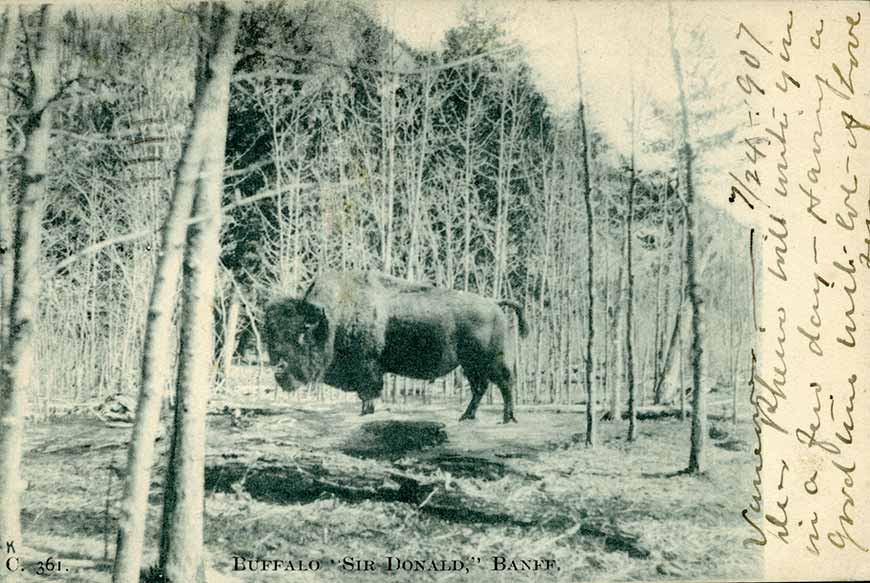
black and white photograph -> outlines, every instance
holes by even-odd
[[[870,283],[870,212],[867,50],[861,4],[368,0],[202,1],[8,3],[0,8],[0,554],[0,582],[59,581],[73,583],[596,581],[859,579],[867,574],[869,475],[862,463],[868,436],[865,284]]]

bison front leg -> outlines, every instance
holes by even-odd
[[[362,402],[361,416],[375,414],[375,409],[374,400],[381,395],[383,388],[383,375],[378,371],[371,375],[371,378],[365,384],[365,388],[358,390],[358,394]]]
[[[486,380],[481,381],[469,379],[472,392],[472,398],[466,410],[459,419],[461,421],[475,419],[478,407],[486,391],[488,383]]]

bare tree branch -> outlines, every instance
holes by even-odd
[[[21,99],[25,101],[28,97],[27,93],[21,88],[21,84],[15,83],[12,79],[4,78],[0,83],[0,87],[4,88],[13,93]]]
[[[224,173],[224,178],[228,178],[235,177],[251,173],[257,170],[274,164],[274,161],[270,158],[259,162],[253,163],[243,168],[231,170]]]
[[[272,69],[265,69],[252,72],[242,73],[234,75],[231,82],[235,83],[260,79],[276,79],[294,81],[304,81],[312,79],[314,76],[310,74],[296,74],[279,71]]]
[[[308,62],[326,66],[353,69],[390,74],[410,76],[431,73],[458,67],[478,60],[485,57],[507,52],[517,49],[520,45],[513,44],[486,51],[467,57],[446,63],[412,69],[401,69],[356,63],[347,63],[314,56],[293,54],[277,51],[268,51],[261,49],[252,50],[240,56],[242,58],[253,55],[269,56],[291,61]]]
[[[129,144],[130,140],[122,138],[106,138],[58,129],[53,129],[52,134],[56,136],[63,136],[75,140],[88,143],[102,145],[116,145]]]
[[[51,275],[56,275],[80,259],[99,252],[104,249],[115,245],[140,239],[158,232],[160,227],[151,227],[106,239],[88,246],[67,257],[54,266]],[[221,213],[226,214],[236,209],[258,201],[273,197],[297,188],[307,190],[315,188],[318,184],[312,183],[294,183],[280,188],[267,190],[243,199],[239,199],[221,208]],[[188,227],[199,223],[209,218],[205,216],[196,216],[185,221]],[[341,187],[363,182],[363,180],[347,181]]]

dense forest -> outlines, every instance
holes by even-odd
[[[372,7],[344,2],[250,4],[240,11],[159,8],[116,11],[106,7],[6,8],[0,39],[0,258],[3,417],[43,419],[90,406],[118,393],[134,397],[156,390],[158,405],[170,385],[204,381],[214,394],[233,394],[241,383],[232,370],[259,366],[257,392],[275,391],[260,333],[264,306],[279,294],[298,294],[324,269],[369,269],[521,303],[533,330],[516,351],[517,403],[584,405],[588,418],[575,421],[591,446],[597,421],[630,419],[633,440],[637,410],[647,406],[688,418],[692,404],[736,419],[744,405],[749,363],[751,270],[739,224],[727,213],[726,194],[705,190],[705,174],[716,171],[716,156],[733,136],[733,112],[723,105],[705,57],[704,34],[671,19],[670,36],[678,101],[663,103],[631,78],[631,108],[623,113],[627,149],[601,128],[601,115],[583,99],[583,68],[564,82],[579,84],[581,99],[571,111],[556,110],[538,87],[526,54],[497,21],[470,7],[436,50],[413,48],[382,24]],[[392,377],[383,398],[389,401],[456,401],[468,393],[459,374],[429,384]],[[301,396],[321,401],[346,397],[322,386],[311,386]],[[16,447],[10,431],[2,446]],[[166,334],[151,325],[164,320]]]
[[[449,32],[440,51],[423,54],[398,41],[359,7],[330,3],[292,10],[274,5],[244,14],[239,33],[239,54],[231,82],[219,291],[216,306],[219,332],[234,328],[244,350],[255,351],[260,309],[272,295],[297,292],[322,268],[380,269],[398,276],[524,302],[535,331],[521,351],[521,401],[570,402],[582,397],[588,244],[580,113],[554,114],[536,87],[520,47],[512,46],[497,26],[469,12],[463,25]],[[31,404],[35,411],[136,389],[146,310],[159,244],[159,229],[169,205],[174,170],[191,114],[195,21],[170,11],[114,16],[83,8],[66,14],[58,83],[65,87],[64,106],[54,110],[40,263],[41,281]],[[645,115],[662,124],[652,141],[647,135],[628,156],[614,151],[596,129],[595,112],[587,109],[588,177],[592,220],[594,325],[602,333],[593,356],[604,393],[624,386],[624,326],[629,292],[633,303],[632,349],[640,400],[659,403],[677,401],[681,360],[686,364],[684,195],[678,160],[678,110],[674,104],[643,103],[639,95],[636,112],[626,112],[626,124],[636,129]],[[747,260],[725,232],[742,228],[702,198],[699,202],[698,280],[705,302],[703,326],[729,333],[707,334],[708,386],[730,387],[737,376],[731,348],[745,343]],[[21,151],[21,98],[7,88],[10,115],[5,116],[10,152]],[[6,208],[15,208],[20,156],[9,156],[4,165]],[[711,116],[708,87],[692,88],[693,117]],[[640,171],[633,164],[646,153],[672,160],[660,170]],[[704,136],[704,148],[713,148],[728,135]],[[25,72],[23,46],[10,57]],[[710,294],[724,283],[740,295]],[[631,250],[631,282],[626,273]]]

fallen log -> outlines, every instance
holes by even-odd
[[[636,418],[641,421],[653,420],[671,418],[679,418],[681,415],[681,409],[671,404],[665,404],[661,405],[647,405],[638,407],[636,411]],[[730,406],[730,402],[721,401],[708,404],[708,417],[712,419],[727,419],[727,413],[724,415],[712,413],[715,408],[725,406]],[[612,421],[611,411],[607,411],[601,416],[601,420],[606,421]],[[686,405],[684,415],[687,420],[691,417],[691,405]],[[621,413],[621,419],[628,419],[628,411],[626,410]]]
[[[646,559],[652,555],[651,551],[641,540],[640,536],[624,529],[612,519],[600,517],[585,516],[573,518],[563,516],[547,522],[541,525],[551,530],[561,530],[565,531],[553,538],[541,541],[537,546],[542,549],[561,540],[579,537],[593,537],[602,541],[606,549],[611,552],[624,552],[633,558]],[[574,525],[567,529],[568,521],[573,521]],[[582,545],[582,540],[576,542]]]

